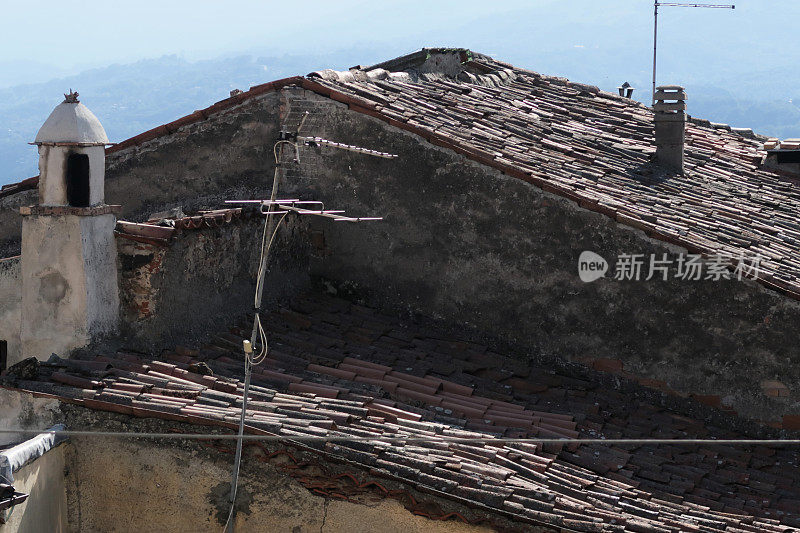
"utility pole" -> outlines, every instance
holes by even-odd
[[[653,51],[652,95],[652,103],[655,104],[656,78],[657,43],[658,9],[660,6],[675,7],[705,8],[720,9],[735,9],[735,5],[706,4],[696,3],[662,2],[654,0],[654,28]]]

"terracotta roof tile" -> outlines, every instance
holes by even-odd
[[[734,434],[612,391],[594,387],[586,380],[564,375],[549,375],[547,392],[518,401],[497,400],[479,377],[454,392],[446,390],[441,377],[427,373],[407,374],[407,365],[429,357],[425,350],[399,355],[405,349],[380,340],[402,336],[471,360],[485,351],[434,332],[405,327],[368,309],[322,295],[308,295],[264,318],[274,351],[269,357],[277,366],[255,368],[247,419],[248,428],[281,435],[375,436],[372,442],[315,443],[309,447],[337,455],[425,490],[496,510],[508,516],[584,531],[732,531],[781,531],[782,527],[799,526],[800,472],[796,451],[781,448],[720,446],[543,446],[521,443],[387,442],[380,439],[391,436],[489,437],[493,435],[634,436],[670,435],[730,437]],[[215,350],[178,348],[162,361],[123,351],[112,356],[44,363],[37,381],[16,381],[16,388],[53,395],[85,407],[144,417],[161,417],[198,424],[236,427],[241,405],[241,364],[236,334],[221,334],[214,342]],[[541,375],[540,369],[522,369],[519,361],[494,353],[473,372],[516,367],[515,373]],[[372,338],[373,360],[360,352],[363,342],[348,335],[355,327],[361,336]],[[200,358],[216,372],[211,377],[190,371]],[[313,342],[291,344],[323,332],[327,340],[316,349]],[[424,392],[399,386],[391,377],[426,388]],[[320,362],[314,351],[325,350],[331,357]],[[389,361],[396,352],[397,368],[374,360]],[[230,331],[246,333],[248,323]],[[513,376],[503,379],[514,389]]]
[[[492,167],[642,230],[654,237],[684,247],[694,252],[763,255],[759,282],[797,298],[800,293],[800,228],[793,221],[800,206],[800,191],[777,173],[759,168],[764,153],[756,140],[699,120],[687,125],[686,176],[662,176],[649,160],[653,152],[652,111],[642,105],[586,85],[528,71],[465,50],[461,73],[451,79],[441,73],[420,73],[419,68],[429,55],[454,52],[431,49],[383,63],[407,70],[390,74],[382,65],[344,73],[327,71],[265,83],[163,126],[158,127],[109,148],[109,154],[170,133],[267,92],[294,84],[349,105],[354,111],[368,113]],[[175,226],[187,229],[229,222],[228,214],[216,212],[180,219]],[[4,187],[0,197],[36,186],[36,177]]]

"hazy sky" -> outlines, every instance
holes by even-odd
[[[230,52],[279,53],[302,53],[364,45],[366,54],[372,43],[404,51],[427,46],[460,45],[512,60],[526,51],[515,48],[521,32],[540,33],[547,37],[540,47],[574,48],[611,47],[627,42],[641,50],[641,68],[647,69],[648,43],[652,36],[652,0],[510,0],[408,1],[404,2],[351,0],[287,2],[256,1],[158,0],[117,1],[43,0],[35,2],[4,0],[0,31],[0,87],[33,81],[50,71],[55,75],[71,74],[85,68],[176,53],[190,59],[209,58]],[[661,31],[666,45],[672,37],[678,44],[701,40],[713,49],[725,43],[740,49],[747,61],[780,53],[795,46],[800,3],[796,0],[742,0],[734,12],[708,9],[662,8]],[[559,34],[549,35],[547,27],[554,21]]]
[[[531,1],[517,0],[499,2],[473,1],[416,1],[400,2],[352,0],[287,2],[279,1],[138,0],[134,2],[104,2],[73,0],[26,2],[15,0],[3,0],[4,13],[0,25],[1,61],[31,61],[70,68],[101,65],[175,53],[195,58],[213,57],[225,52],[253,48],[300,52],[317,51],[329,47],[342,48],[361,41],[391,41],[409,36],[434,35],[443,27],[454,26],[473,20],[478,16],[506,12],[529,6]],[[540,5],[559,4],[553,1],[540,1]]]
[[[625,80],[637,87],[634,98],[649,102],[652,61],[653,0],[355,0],[280,2],[245,0],[139,0],[135,2],[70,0],[0,0],[0,182],[26,177],[36,171],[27,143],[62,94],[71,87],[79,89],[117,141],[218,101],[234,86],[242,88],[290,75],[300,75],[322,68],[345,69],[356,64],[370,65],[425,47],[465,47],[530,70],[596,85],[612,91]],[[694,115],[782,137],[800,137],[800,50],[797,27],[800,20],[800,0],[697,0],[712,3],[736,2],[736,10],[661,7],[659,19],[659,83],[685,85],[689,94],[689,110]]]

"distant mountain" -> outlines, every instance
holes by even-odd
[[[79,91],[83,102],[99,117],[112,141],[120,141],[153,127],[170,121],[227,97],[233,88],[246,89],[253,85],[292,75],[300,75],[323,68],[345,69],[356,64],[370,64],[411,51],[396,46],[372,46],[367,50],[362,47],[326,53],[275,57],[233,56],[194,62],[171,56],[89,70],[76,75],[44,82],[0,88],[0,185],[17,181],[38,174],[36,148],[28,144],[49,113],[62,99],[61,95],[71,88]],[[792,67],[780,65],[780,60],[773,56],[759,68],[743,74],[738,71],[730,53],[718,50],[714,68],[709,68],[703,53],[680,62],[679,52],[668,54],[659,70],[659,80],[673,80],[688,87],[690,115],[741,127],[751,127],[758,133],[784,138],[800,136],[800,75]],[[649,101],[650,76],[647,59],[641,57],[644,45],[616,42],[608,46],[506,46],[491,48],[478,36],[472,49],[531,70],[597,85],[612,91],[626,79],[638,88],[634,96]],[[512,26],[505,41],[528,42],[523,31]],[[549,36],[554,30],[542,26],[540,40]],[[37,77],[44,76],[43,66],[32,66]],[[734,88],[727,83],[729,79],[737,79]]]

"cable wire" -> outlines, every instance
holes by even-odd
[[[28,430],[0,429],[0,434],[16,434],[29,435],[50,434],[67,437],[143,438],[156,439],[221,440],[237,440],[286,443],[292,441],[304,443],[330,442],[334,443],[365,442],[396,443],[452,443],[471,444],[475,443],[494,444],[512,444],[516,443],[539,444],[592,444],[615,445],[735,445],[750,446],[759,445],[792,446],[800,445],[800,439],[728,439],[694,438],[548,438],[524,437],[520,438],[502,437],[461,437],[450,435],[426,436],[387,436],[377,435],[373,437],[301,435],[265,435],[247,434],[240,436],[236,434],[206,433],[146,432],[126,432],[79,430],[58,430],[50,431],[46,429]]]
[[[258,344],[258,353],[245,347],[244,352],[245,376],[242,409],[240,416],[231,486],[230,500],[231,506],[224,530],[232,533],[234,528],[235,504],[237,493],[249,389],[252,370],[252,366],[262,363],[267,357],[269,348],[266,333],[261,325],[260,316],[264,285],[270,252],[276,235],[281,224],[285,218],[287,210],[273,227],[273,212],[267,212],[262,234],[259,261],[254,299],[254,310],[255,314],[250,342],[252,349]],[[270,205],[273,205],[277,195],[282,175],[283,146],[288,145],[294,148],[295,160],[299,162],[299,151],[297,143],[282,138],[273,145],[274,171]],[[286,97],[286,119],[291,115],[291,102]],[[297,130],[301,129],[308,115],[306,111],[299,124]]]

